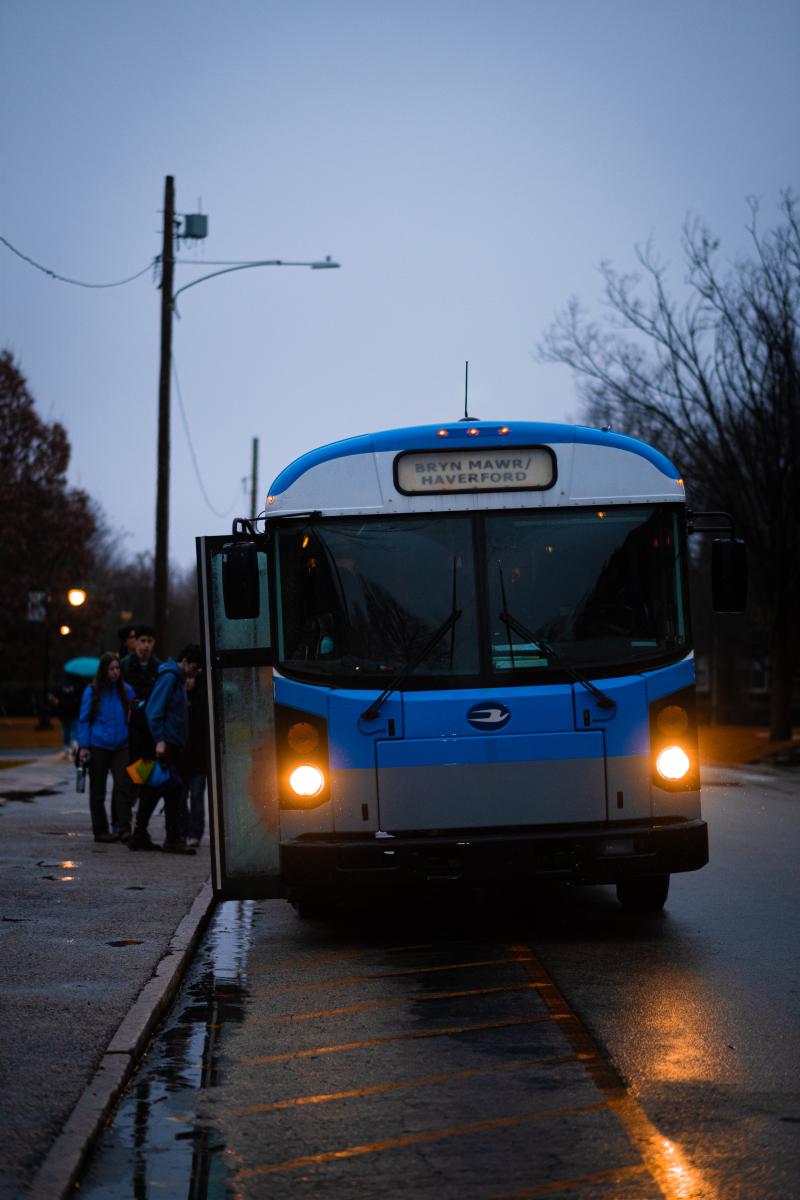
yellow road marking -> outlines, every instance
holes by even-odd
[[[443,949],[447,947],[473,944],[467,939],[454,939],[449,941],[418,943],[386,947],[377,946],[366,949],[352,950],[306,958],[273,963],[266,967],[256,967],[248,969],[248,974],[272,973],[276,970],[303,969],[334,962],[359,959],[385,954],[390,955],[430,949]]]
[[[537,985],[530,982],[495,987],[387,998],[324,1010],[317,1010],[250,1019],[250,1024],[288,1023],[326,1017],[344,1015],[370,1010],[403,1005],[410,1003],[421,1003],[440,1000],[526,991],[538,990]]]
[[[601,1055],[592,1037],[529,946],[515,945],[511,949],[521,952],[527,949],[532,955],[522,963],[531,981],[541,985],[544,1002],[576,1053],[583,1055],[585,1068],[605,1097],[611,1110],[622,1125],[663,1195],[669,1200],[715,1200],[718,1192],[689,1162],[678,1146],[660,1132],[633,1098],[611,1062]]]
[[[357,1098],[411,1088],[429,1086],[504,1072],[521,1071],[535,1068],[556,1066],[580,1061],[580,1055],[565,1055],[515,1061],[484,1068],[479,1068],[448,1074],[426,1077],[417,1077],[406,1080],[312,1096],[307,1096],[260,1104],[221,1110],[222,1114],[230,1117],[259,1114],[320,1103]]]
[[[395,971],[370,973],[273,989],[266,993],[252,993],[254,999],[262,995],[275,996],[303,991],[350,986],[372,981],[463,969],[472,969],[480,967],[513,964],[527,961],[526,956],[515,955],[511,957],[454,963],[440,964],[432,966],[404,968]]]
[[[533,1186],[522,1190],[496,1197],[495,1200],[525,1200],[525,1198],[551,1195],[559,1192],[585,1186],[591,1186],[608,1182],[615,1184],[648,1172],[647,1166],[643,1163],[630,1166],[615,1168],[608,1170]]]
[[[313,1048],[303,1050],[239,1060],[239,1064],[243,1066],[265,1065],[270,1063],[314,1056],[320,1054],[337,1053],[401,1041],[443,1037],[486,1030],[507,1028],[551,1021],[553,1017],[547,1014],[516,1018],[498,1022],[485,1022],[469,1025],[380,1036],[373,1039]]]
[[[441,1140],[451,1137],[469,1135],[495,1129],[508,1128],[538,1121],[580,1115],[584,1113],[607,1110],[604,1101],[567,1108],[540,1111],[511,1117],[505,1117],[401,1137],[304,1156],[279,1163],[238,1170],[233,1177],[235,1182],[271,1173],[334,1161]]]

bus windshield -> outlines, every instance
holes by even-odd
[[[688,650],[681,537],[677,511],[671,505],[613,507],[605,511],[578,509],[509,511],[362,519],[324,519],[280,528],[277,539],[278,615],[278,655],[282,670],[290,674],[342,686],[375,686],[376,680],[406,669],[453,613],[461,614],[417,666],[404,687],[431,677],[464,685],[468,679],[492,678],[505,683],[529,682],[571,668],[596,674],[640,669],[644,664],[675,657]]]

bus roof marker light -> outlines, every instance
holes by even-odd
[[[269,495],[267,498],[267,502],[270,506],[274,504],[275,502],[276,497],[273,495]]]
[[[470,427],[467,431],[468,435],[473,436],[479,436],[479,429],[475,427]]]
[[[448,430],[444,429],[445,428],[441,428],[437,431],[437,435],[441,438],[444,438],[448,436]]]
[[[503,426],[498,429],[498,435],[506,435],[510,433],[510,428],[506,426]]]

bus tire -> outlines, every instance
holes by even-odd
[[[669,891],[670,875],[664,874],[642,877],[636,877],[620,881],[616,885],[617,898],[625,909],[631,911],[658,911],[663,908]]]

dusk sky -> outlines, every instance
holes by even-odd
[[[578,420],[574,383],[566,368],[537,362],[534,349],[553,318],[574,293],[599,312],[601,259],[633,270],[635,245],[652,237],[681,285],[680,231],[687,212],[703,216],[722,238],[723,257],[747,250],[748,195],[760,197],[765,226],[774,223],[781,188],[800,190],[800,4],[791,0],[402,0],[233,0],[229,3],[106,0],[6,0],[0,20],[3,53],[0,236],[52,272],[86,282],[117,282],[147,267],[160,252],[164,176],[175,175],[178,212],[209,214],[209,239],[180,249],[175,288],[212,269],[204,261],[335,258],[340,271],[258,268],[203,282],[180,297],[173,347],[183,405],[208,505],[195,472],[175,386],[172,411],[171,557],[184,567],[193,561],[195,534],[228,531],[232,517],[246,512],[251,438],[260,438],[260,499],[283,466],[308,448],[369,430],[456,419],[463,411],[464,361],[470,360],[471,414],[487,419]],[[44,418],[65,424],[74,450],[69,480],[96,498],[130,554],[154,547],[160,295],[152,269],[128,285],[99,291],[56,281],[0,245],[0,345],[15,354]]]

